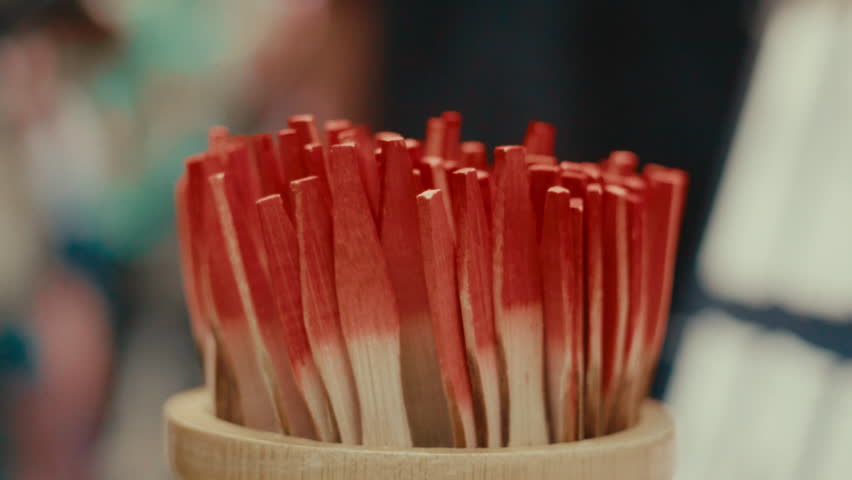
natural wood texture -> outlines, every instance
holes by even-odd
[[[249,429],[225,422],[213,416],[209,396],[203,389],[177,394],[165,405],[167,453],[175,480],[285,480],[289,479],[392,480],[466,480],[470,479],[519,480],[535,479],[542,480],[668,480],[672,479],[674,428],[672,419],[661,404],[648,400],[643,407],[638,424],[631,429],[603,437],[571,443],[542,446],[495,449],[431,449],[425,448],[397,449],[358,447],[304,440]]]

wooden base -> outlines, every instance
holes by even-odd
[[[269,480],[273,479],[432,480],[456,479],[545,480],[672,480],[674,428],[672,419],[661,404],[648,400],[643,407],[638,425],[622,432],[604,437],[565,444],[495,449],[443,449],[433,448],[387,449],[323,443],[252,430],[217,419],[213,414],[210,400],[206,391],[199,389],[178,394],[168,401],[165,407],[167,451],[172,470],[177,480]]]

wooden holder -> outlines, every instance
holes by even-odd
[[[214,416],[210,399],[206,391],[199,389],[178,394],[168,401],[165,408],[167,451],[171,468],[177,480],[268,480],[272,479],[433,480],[455,479],[546,480],[566,479],[579,480],[672,480],[674,428],[672,419],[661,404],[649,400],[642,406],[639,424],[625,431],[599,438],[570,443],[533,447],[490,449],[453,449],[419,448],[406,449],[374,448],[323,443],[252,430],[220,420]]]

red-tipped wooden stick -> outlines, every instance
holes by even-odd
[[[571,192],[572,196],[583,197],[588,183],[588,178],[586,174],[579,170],[564,169],[563,167],[560,174],[562,185]],[[568,162],[561,162],[564,164]]]
[[[495,158],[503,158],[505,163],[494,207],[494,283],[495,323],[506,364],[506,375],[508,387],[509,417],[508,446],[544,444],[548,441],[548,430],[545,415],[543,369],[543,327],[539,262],[537,252],[534,215],[529,195],[529,184],[523,147],[507,146],[495,149]]]
[[[545,200],[549,188],[560,184],[559,168],[555,166],[543,165],[532,165],[529,167],[530,189],[530,195],[535,216],[536,224],[536,231],[537,239],[541,240],[542,225],[545,206]]]
[[[630,307],[624,368],[625,376],[619,401],[620,409],[616,414],[613,430],[626,428],[634,424],[638,417],[639,409],[643,395],[643,362],[648,354],[644,337],[648,316],[648,275],[650,255],[647,243],[645,191],[644,182],[633,187],[628,197],[628,208],[630,240]]]
[[[543,155],[553,155],[555,146],[555,138],[556,130],[553,125],[545,122],[537,121],[531,121],[528,125],[524,141],[524,145],[528,154]]]
[[[308,175],[308,171],[303,161],[302,148],[299,137],[296,131],[290,128],[280,130],[277,134],[279,157],[283,165],[283,171],[286,184]]]
[[[623,377],[624,356],[630,304],[630,253],[627,190],[618,185],[606,185],[603,191],[603,247],[605,254],[603,258],[604,271],[603,348],[603,365],[602,388],[603,421],[606,428],[613,416],[616,401]]]
[[[349,130],[352,126],[351,121],[344,119],[337,119],[335,120],[329,120],[325,122],[324,127],[326,134],[326,145],[330,147],[331,146],[341,142],[340,135],[343,131]]]
[[[536,165],[557,166],[558,162],[556,157],[550,155],[532,154],[526,154],[526,161],[528,165]]]
[[[224,191],[224,173],[219,173],[210,177],[211,200],[217,213],[209,240],[208,261],[210,276],[210,292],[216,311],[217,326],[222,335],[223,346],[236,374],[242,417],[247,427],[276,432],[287,432],[286,419],[280,417],[277,405],[278,391],[267,368],[267,363],[257,340],[257,323],[254,319],[252,307],[247,308],[244,299],[249,289],[235,267],[239,253],[231,212]]]
[[[358,161],[358,171],[368,198],[371,212],[377,222],[380,214],[381,184],[378,168],[372,144],[373,140],[366,128],[353,127],[353,128],[340,133],[340,141],[351,142],[356,146],[356,157]]]
[[[492,227],[493,219],[493,208],[496,189],[493,178],[487,171],[481,170],[477,170],[477,177],[485,210],[486,221],[490,232]]]
[[[321,141],[313,114],[301,114],[291,116],[288,119],[288,127],[296,131],[299,142],[301,146],[320,142]]]
[[[584,324],[585,336],[585,378],[584,437],[588,438],[602,435],[604,431],[602,411],[602,387],[604,280],[603,270],[602,221],[602,186],[598,183],[589,183],[586,188],[584,200],[585,261],[585,273],[586,303]]]
[[[279,160],[276,152],[271,134],[267,133],[263,133],[252,136],[251,138],[260,181],[260,195],[270,195],[284,191],[286,186],[283,166]]]
[[[456,447],[472,447],[477,445],[473,398],[464,347],[464,338],[459,311],[459,302],[457,291],[453,239],[445,209],[441,190],[429,190],[417,196],[418,215],[420,220],[420,234],[423,248],[424,268],[433,328],[445,393],[452,419],[454,442]]]
[[[279,413],[290,435],[308,438],[318,438],[304,398],[294,377],[293,362],[287,345],[290,340],[268,278],[267,269],[268,262],[261,262],[261,249],[265,255],[265,247],[256,245],[251,233],[261,230],[259,217],[252,203],[245,202],[239,191],[245,191],[245,184],[240,189],[241,179],[230,172],[210,177],[210,183],[219,216],[220,224],[228,258],[237,287],[241,304],[256,345],[255,350],[261,358],[261,365],[270,364],[269,383],[279,394]]]
[[[484,195],[480,188],[480,180],[476,169],[467,168],[458,170],[450,176],[455,218],[457,223],[458,242],[456,259],[459,296],[468,361],[475,402],[478,411],[477,422],[480,446],[495,448],[503,445],[503,412],[501,406],[501,368],[494,322],[492,256],[490,227],[485,208]]]
[[[410,424],[414,443],[423,446],[447,446],[452,444],[452,427],[447,403],[438,401],[443,395],[442,381],[438,361],[426,287],[420,233],[416,214],[417,208],[416,195],[420,192],[415,185],[412,173],[412,163],[402,137],[380,141],[386,165],[384,179],[384,199],[381,221],[381,241],[389,272],[400,310],[401,357],[403,385]]]
[[[444,119],[439,117],[432,117],[427,120],[427,123],[423,146],[423,156],[439,157],[443,159],[444,147],[444,140],[446,132],[446,123]]]
[[[421,143],[419,140],[411,138],[406,138],[405,140],[406,146],[413,164],[418,170],[422,160],[422,148]]]
[[[460,140],[462,117],[460,113],[455,111],[444,111],[441,117],[445,123],[445,131],[443,141],[443,159],[450,161],[459,161],[461,156],[460,148],[459,144]]]
[[[317,177],[306,177],[291,184],[298,247],[301,295],[305,327],[319,372],[323,379],[343,443],[356,444],[361,443],[361,425],[357,394],[352,371],[341,328],[334,279],[334,268],[331,219],[329,209],[330,198],[325,197],[326,192]]]
[[[444,167],[443,163],[440,157],[428,156],[424,156],[421,171],[425,175],[424,182],[427,189],[438,189],[449,192],[448,172]],[[448,216],[453,222],[452,213],[452,207],[450,195],[442,196]],[[455,226],[454,223],[450,225],[451,232],[455,237]]]
[[[639,161],[638,157],[634,152],[621,150],[623,151],[615,151],[611,152],[608,158],[604,161],[603,166],[606,169],[621,174],[627,174],[635,172],[638,166]]]
[[[649,341],[651,353],[648,357],[649,362],[647,375],[650,376],[657,363],[664,338],[669,312],[673,284],[676,253],[681,220],[686,201],[687,175],[681,170],[668,168],[657,165],[648,164],[642,172],[648,183],[648,239],[651,256],[649,306]]]
[[[304,146],[304,156],[306,167],[310,175],[317,177],[321,187],[324,191],[325,198],[330,198],[330,194],[328,184],[328,161],[325,154],[325,150],[321,144],[317,143],[312,143]]]
[[[470,167],[479,169],[483,169],[487,168],[487,151],[484,143],[476,141],[467,141],[460,144],[460,165],[464,167]]]
[[[552,187],[547,192],[541,246],[546,363],[549,409],[550,413],[552,440],[556,442],[574,441],[578,438],[580,405],[582,388],[580,383],[582,367],[580,363],[583,354],[576,349],[583,344],[577,341],[577,334],[582,332],[582,308],[583,300],[580,285],[577,281],[577,271],[583,267],[577,264],[576,251],[582,246],[578,244],[583,230],[576,230],[577,226],[583,227],[575,217],[582,215],[581,207],[572,201],[570,194],[564,187]]]
[[[229,129],[224,126],[214,126],[209,128],[208,133],[208,149],[212,151],[217,149],[223,146],[224,140],[228,138],[229,134]]]
[[[334,239],[335,280],[339,303],[341,324],[349,353],[358,390],[362,416],[363,443],[369,445],[407,447],[412,445],[402,389],[399,359],[400,355],[399,311],[387,267],[366,194],[359,179],[355,146],[347,143],[333,146],[330,151],[330,167],[329,175],[333,205],[332,212]]]
[[[302,317],[298,247],[295,230],[285,210],[281,196],[276,194],[258,200],[257,204],[269,260],[269,277],[283,328],[283,338],[287,351],[287,358],[281,359],[289,362],[296,386],[304,398],[319,439],[323,441],[338,441],[337,427],[329,405],[327,395],[314,360]]]

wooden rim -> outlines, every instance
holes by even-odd
[[[645,402],[637,425],[621,432],[603,437],[575,442],[540,446],[491,449],[412,448],[403,449],[342,445],[295,438],[246,428],[220,420],[213,415],[211,403],[206,391],[199,389],[174,395],[165,405],[168,457],[176,478],[188,480],[299,478],[405,479],[488,478],[550,478],[664,480],[671,480],[674,428],[672,418],[660,403],[650,400]]]

